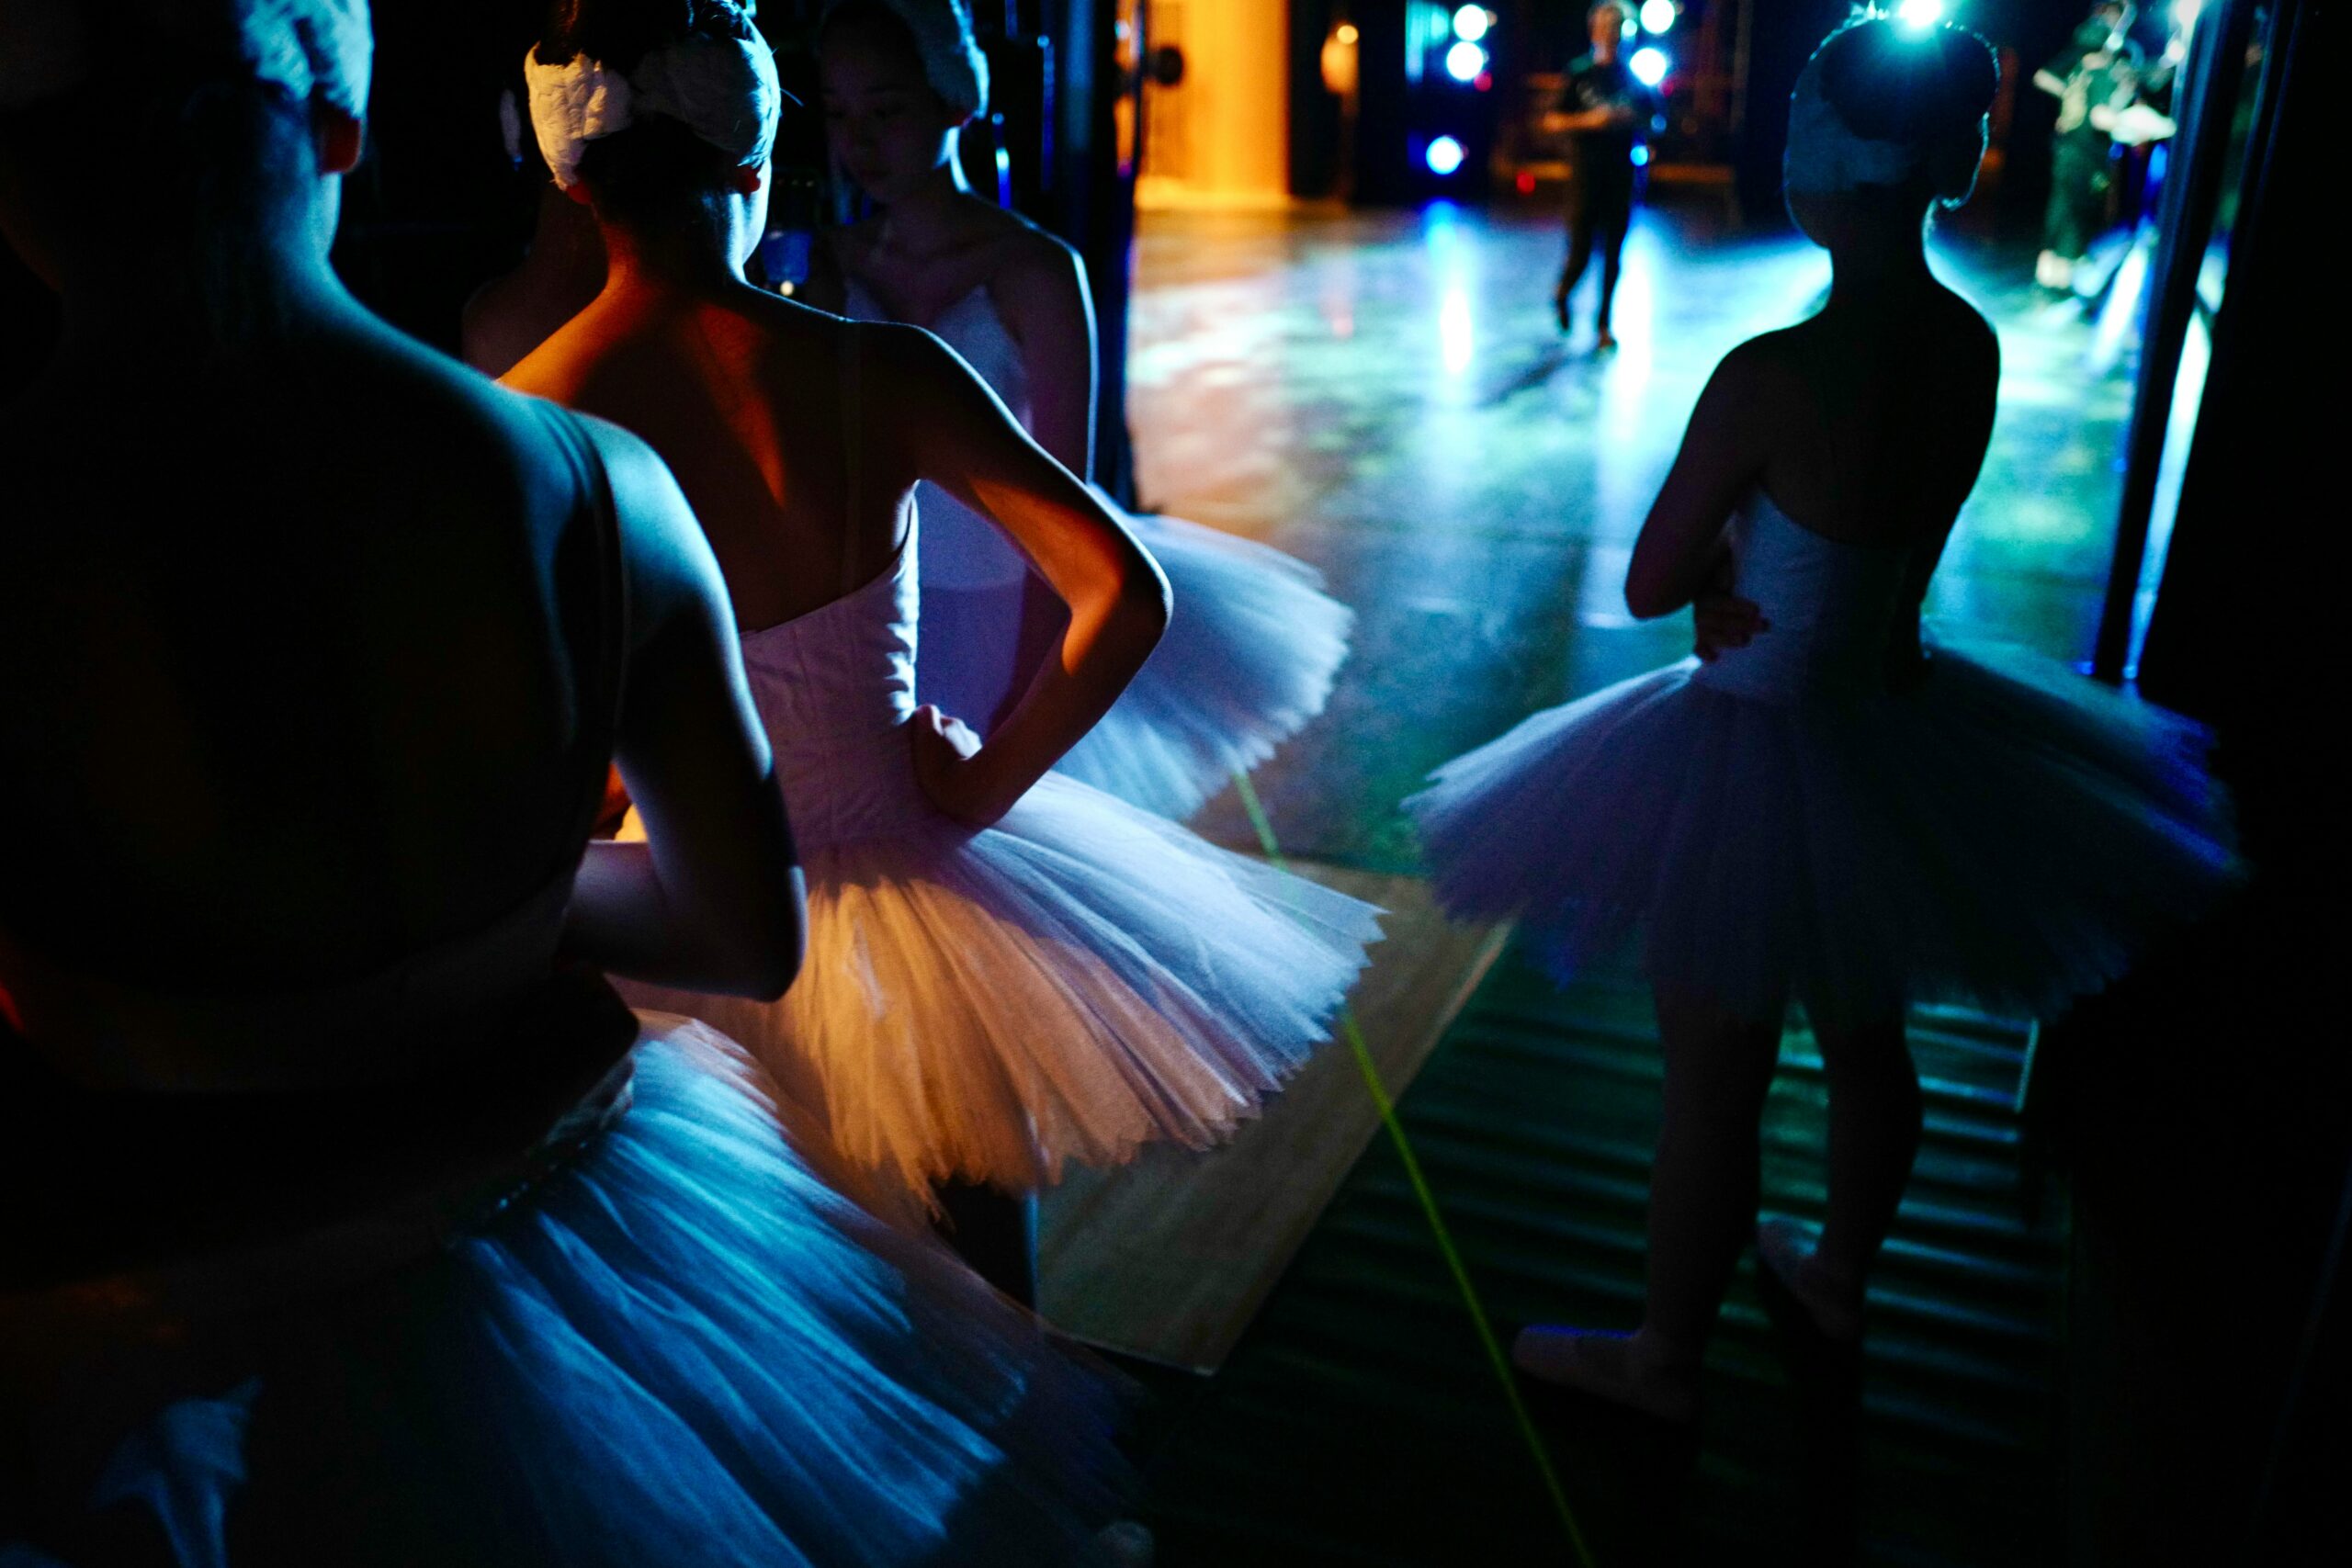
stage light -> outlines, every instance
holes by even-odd
[[[1447,51],[1443,62],[1448,73],[1458,82],[1471,83],[1485,70],[1488,62],[1487,53],[1479,44],[1466,41],[1457,41]]]
[[[1905,26],[1923,29],[1933,26],[1941,21],[1946,10],[1944,0],[1902,0],[1896,10],[1896,19]]]
[[[1425,163],[1430,172],[1442,177],[1453,175],[1463,164],[1465,155],[1464,146],[1452,136],[1440,136],[1430,141],[1425,153]]]
[[[1336,36],[1340,43],[1351,46],[1357,43],[1360,36],[1358,28],[1351,23],[1340,23],[1336,30]]]
[[[1453,18],[1453,30],[1459,39],[1467,42],[1477,42],[1487,33],[1490,24],[1488,15],[1483,6],[1465,5],[1455,10]]]
[[[1678,17],[1678,9],[1673,0],[1644,0],[1638,12],[1641,28],[1654,35],[1662,35],[1670,30]]]
[[[1633,53],[1627,62],[1631,73],[1645,85],[1655,88],[1665,79],[1670,68],[1670,62],[1665,51],[1655,47],[1645,46]]]
[[[1645,167],[1650,163],[1650,149],[1645,144],[1636,143],[1631,150],[1630,160],[1634,167]]]

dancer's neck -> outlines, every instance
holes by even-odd
[[[882,212],[876,243],[879,250],[896,256],[917,261],[956,248],[968,234],[978,202],[964,175],[959,160],[952,154],[917,186],[890,202]]]
[[[592,267],[601,272],[605,264],[605,246],[600,228],[591,209],[550,183],[541,189],[535,229],[521,268],[529,275],[571,276]]]
[[[731,223],[714,220],[641,228],[610,222],[600,226],[607,264],[606,293],[658,293],[716,297],[748,286]]]
[[[1829,304],[1834,307],[1865,302],[1935,286],[1935,280],[1926,259],[1923,226],[1916,224],[1892,224],[1865,230],[1832,250],[1833,277]]]

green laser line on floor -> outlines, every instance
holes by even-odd
[[[1595,1561],[1579,1527],[1547,1449],[1524,1402],[1510,1363],[1461,1254],[1444,1221],[1434,1192],[1411,1145],[1351,1005],[1343,1001],[1339,1015],[1339,1031],[1347,1043],[1474,1327],[1516,1425],[1576,1558],[1582,1568],[1595,1568]],[[1237,793],[1270,863],[1283,872],[1291,871],[1262,805],[1246,773],[1233,773]]]

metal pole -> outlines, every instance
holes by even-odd
[[[2115,685],[2122,682],[2178,368],[2228,153],[2232,121],[2245,74],[2242,63],[2257,0],[2226,0],[2199,18],[2192,42],[2188,109],[2177,146],[2186,149],[2165,183],[2157,274],[2143,316],[2142,358],[2127,445],[2125,478],[2118,509],[2116,538],[2093,659],[2093,676]]]

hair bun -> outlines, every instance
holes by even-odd
[[[741,28],[744,8],[734,0],[553,0],[536,55],[545,64],[560,64],[581,54],[624,73],[633,70],[646,54],[700,33],[724,36]]]
[[[1989,109],[1998,87],[1998,63],[1991,46],[1974,31],[1945,23],[1919,28],[1872,17],[1845,28],[1824,43],[1820,52],[1823,93],[1854,134],[1875,140],[1926,143],[1973,130]]]

